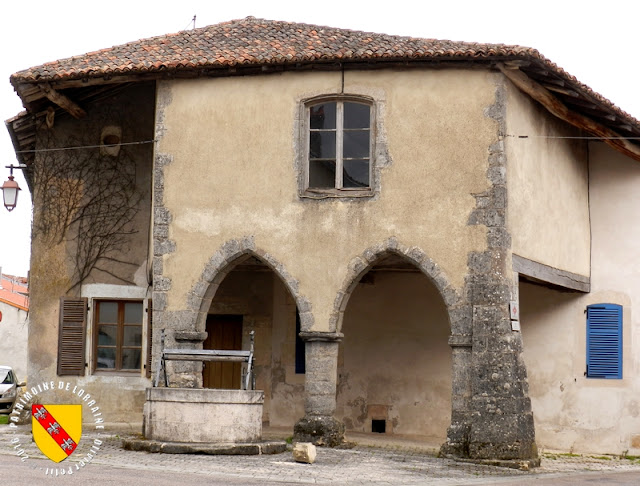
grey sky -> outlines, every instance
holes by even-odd
[[[0,116],[4,121],[20,112],[22,107],[8,80],[12,73],[31,66],[139,39],[182,30],[188,27],[195,13],[197,27],[249,16],[278,20],[294,21],[382,33],[455,40],[517,44],[536,48],[546,57],[635,117],[640,119],[640,98],[637,86],[640,73],[640,64],[637,60],[638,34],[637,20],[640,16],[640,2],[633,0],[602,1],[544,0],[534,2],[504,1],[413,1],[397,0],[392,2],[335,0],[318,2],[284,1],[275,0],[222,2],[193,0],[175,1],[156,0],[152,1],[114,0],[104,3],[70,0],[55,1],[34,0],[27,3],[3,1],[0,7],[0,44],[2,48],[0,59]],[[23,189],[18,206],[11,214],[0,207],[0,265],[5,273],[25,275],[29,267],[30,202],[26,184],[21,176],[16,178]],[[16,161],[7,131],[0,129],[0,182],[6,180],[9,171],[3,167]]]

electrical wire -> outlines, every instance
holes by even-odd
[[[589,140],[640,140],[640,137],[611,137],[589,136],[558,136],[536,135],[522,135],[506,134],[505,136],[507,137],[523,139],[532,138],[559,139],[566,139]]]
[[[126,142],[114,144],[104,144],[96,145],[76,146],[68,147],[52,148],[40,149],[26,150],[16,151],[15,154],[30,153],[39,153],[46,152],[65,151],[85,149],[103,148],[125,146],[146,144],[158,142],[155,138],[152,140],[141,141],[133,142]]]

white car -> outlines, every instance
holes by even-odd
[[[0,414],[10,414],[18,395],[17,388],[27,385],[24,383],[17,383],[16,377],[11,367],[5,366],[0,366]]]

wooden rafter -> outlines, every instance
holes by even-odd
[[[46,84],[39,85],[39,88],[44,95],[46,97],[51,101],[67,111],[75,118],[79,119],[86,116],[86,112],[74,102],[64,95],[53,89],[50,85],[45,83]]]
[[[515,86],[538,102],[553,115],[570,124],[601,138],[606,143],[616,150],[621,152],[635,160],[640,161],[640,147],[623,138],[618,133],[587,117],[571,110],[566,106],[548,90],[530,78],[517,68],[509,68],[499,63],[498,68]]]

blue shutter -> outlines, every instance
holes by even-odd
[[[587,378],[599,378],[622,379],[622,306],[614,304],[595,304],[587,307]]]

